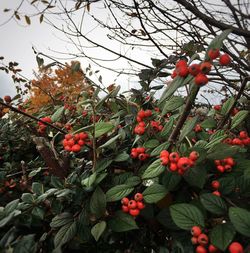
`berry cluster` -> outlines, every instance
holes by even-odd
[[[160,154],[161,164],[165,166],[168,165],[169,170],[173,172],[177,171],[179,173],[177,174],[183,175],[187,170],[193,166],[194,166],[194,162],[198,159],[199,155],[196,151],[192,151],[189,156],[190,157],[179,157],[181,156],[177,153],[179,152],[173,152],[169,153],[167,150],[163,150]]]
[[[64,148],[66,151],[70,151],[75,152],[75,153],[80,151],[82,146],[84,146],[88,137],[88,134],[84,132],[79,133],[74,135],[70,134],[66,134],[64,138],[63,143]]]
[[[221,194],[218,190],[220,187],[220,182],[216,180],[215,180],[211,182],[211,187],[212,187],[214,191],[211,193],[217,196],[221,196]]]
[[[149,156],[150,158],[150,155],[144,152],[147,150],[143,147],[138,147],[136,148],[132,148],[130,156],[131,156],[131,158],[135,159],[137,158],[142,161],[146,160]]]
[[[137,193],[134,195],[134,199],[129,200],[127,197],[126,199],[126,197],[121,200],[122,206],[122,211],[126,213],[128,213],[132,216],[135,217],[139,215],[140,211],[141,210],[145,208],[145,204],[143,202],[143,195],[141,193]]]
[[[213,253],[219,253],[220,251],[218,248],[211,244],[209,244],[209,240],[208,236],[204,233],[202,233],[202,231],[200,227],[198,226],[193,226],[191,230],[191,232],[192,236],[191,241],[193,245],[196,245],[196,249],[195,252],[198,253],[208,253],[206,252]]]
[[[212,66],[211,62],[220,56],[219,61],[219,63],[223,66],[225,66],[231,63],[231,59],[229,55],[227,54],[220,55],[219,49],[210,49],[208,53],[208,58],[209,56],[210,61],[206,61],[199,64],[194,63],[189,66],[186,60],[180,60],[176,63],[175,68],[171,76],[173,78],[177,77],[175,76],[185,77],[189,74],[190,74],[195,77],[195,83],[196,85],[201,86],[207,84],[209,80],[208,79],[207,75],[211,70]]]
[[[195,132],[197,133],[202,131],[202,128],[200,124],[196,124],[195,128],[194,129]]]
[[[214,162],[218,171],[222,173],[226,172],[230,172],[232,169],[232,168],[235,164],[235,162],[233,158],[232,157],[228,157],[222,160],[215,160]]]
[[[40,121],[38,121],[38,132],[42,134],[46,131],[47,125],[46,125]],[[39,120],[41,120],[48,123],[52,123],[52,121],[50,117],[44,117]]]
[[[223,141],[226,143],[232,145],[245,146],[250,145],[250,138],[247,132],[245,131],[241,131],[238,136],[239,137],[233,138],[228,138],[225,140]]]
[[[137,114],[137,115],[136,119],[138,123],[135,127],[134,130],[135,134],[142,135],[143,135],[146,129],[146,123],[143,121],[147,118],[151,117],[152,115],[152,111],[150,110],[140,110]]]

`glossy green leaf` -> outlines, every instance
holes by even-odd
[[[155,161],[151,164],[149,166],[144,172],[142,175],[142,179],[148,179],[153,178],[158,176],[166,170],[165,166],[161,165],[161,160],[159,159]]]
[[[144,198],[144,201],[147,203],[156,203],[160,200],[165,197],[168,191],[167,190],[164,186],[156,183],[153,184],[145,189],[142,194],[143,194]]]
[[[91,234],[92,234],[96,241],[98,241],[101,236],[105,230],[107,225],[105,221],[102,221],[98,223],[93,226],[91,230]]]
[[[107,202],[111,202],[115,201],[120,200],[128,195],[133,191],[134,187],[129,186],[131,185],[122,184],[121,185],[117,185],[113,187],[106,192],[106,196]]]

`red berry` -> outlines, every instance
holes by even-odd
[[[138,157],[138,153],[136,151],[132,151],[130,155],[132,159],[134,159]]]
[[[68,142],[65,138],[63,141],[63,146],[65,146],[63,147],[68,146]]]
[[[200,124],[197,124],[194,129],[195,132],[198,133],[196,132],[201,132],[202,130],[202,128]]]
[[[194,245],[198,244],[198,240],[196,236],[195,238],[194,235],[191,239],[191,243]]]
[[[182,157],[178,160],[177,165],[178,169],[182,169],[180,170],[185,171],[191,167],[190,164],[190,159],[186,157]]]
[[[147,126],[145,125],[147,124],[143,121],[141,122],[139,122],[138,126],[143,127]]]
[[[80,137],[79,134],[75,134],[74,136],[74,140],[77,141],[81,138]]]
[[[11,98],[9,95],[5,95],[7,96],[4,96],[4,100],[6,103],[10,103],[12,99]]]
[[[225,66],[230,64],[231,63],[231,59],[229,55],[228,54],[224,54],[220,56],[219,61],[221,65]]]
[[[198,242],[199,244],[204,246],[208,244],[209,240],[208,236],[205,234],[203,233],[199,235],[198,238]]]
[[[135,217],[139,215],[140,211],[139,209],[130,209],[129,211],[130,215]]]
[[[219,197],[221,196],[221,193],[220,192],[216,190],[217,191],[215,191],[211,193]]]
[[[244,139],[248,138],[248,133],[246,131],[242,131],[239,133],[239,137],[242,139]]]
[[[241,146],[242,144],[242,140],[238,138],[234,138],[232,141],[232,145],[237,145]]]
[[[219,57],[220,53],[218,47],[217,49],[213,48],[214,49],[210,49],[208,52],[208,57],[212,60],[213,60]]]
[[[168,159],[169,155],[169,152],[166,150],[164,150],[160,152],[160,157],[167,157]]]
[[[214,162],[216,166],[221,165],[221,161],[219,160],[215,160]]]
[[[129,201],[129,199],[127,198],[123,198],[121,201],[122,204],[126,206],[128,205]]]
[[[219,253],[220,251],[218,248],[211,244],[210,244],[208,248],[209,253]]]
[[[202,64],[201,62],[200,68],[202,73],[204,74],[208,74],[211,70],[212,66],[210,62],[203,62]]]
[[[145,204],[143,202],[139,201],[137,203],[137,207],[140,211],[141,210],[145,208]]]
[[[71,152],[72,150],[71,151],[71,146],[68,145],[64,147],[65,150]]]
[[[88,111],[84,110],[82,113],[82,116],[85,117],[88,115]]]
[[[136,153],[137,151],[140,155],[140,153],[145,153],[146,149],[143,147],[137,147],[136,149]]]
[[[68,139],[68,144],[69,146],[73,146],[75,143],[74,139],[70,139],[69,141]]]
[[[182,67],[183,66],[187,66],[187,61],[185,60],[179,60],[176,64],[176,68]]]
[[[178,75],[182,77],[186,77],[189,73],[189,70],[187,66],[182,66],[180,67],[176,70],[176,71]]]
[[[85,144],[84,140],[80,139],[79,141],[78,139],[78,143],[81,147],[82,146]]]
[[[191,233],[194,237],[198,237],[202,232],[201,228],[198,226],[193,226],[191,230]]]
[[[72,146],[71,151],[75,152],[79,152],[81,150],[81,146],[78,144],[76,144]]]
[[[73,137],[72,134],[66,134],[65,137],[66,140],[69,140]]]
[[[195,151],[192,151],[189,156],[189,159],[193,160],[191,161],[196,161],[199,157],[199,153]]]
[[[178,169],[177,164],[178,163],[175,163],[171,162],[169,168],[170,171],[176,171]]]
[[[231,172],[230,171],[232,170],[232,166],[231,166],[227,164],[224,166],[225,171]]]
[[[138,155],[138,159],[141,161],[145,161],[149,156],[148,154],[142,153]]]
[[[161,157],[161,163],[164,167],[165,166],[169,163],[169,158],[164,156],[165,157]]]
[[[214,108],[214,110],[219,111],[221,110],[221,105],[216,105],[212,108]]]
[[[136,126],[134,130],[135,134],[142,135],[144,134],[145,130],[145,128],[140,126]]]
[[[129,202],[129,199],[125,197],[123,198],[122,198],[121,202],[122,204],[127,206]]]
[[[122,211],[126,213],[130,211],[129,210],[128,206],[124,205],[122,205]]]
[[[196,247],[196,251],[194,252],[199,253],[207,253],[207,251],[205,247],[201,245],[200,245]]]
[[[217,189],[215,190],[219,189],[220,185],[220,182],[216,180],[212,181],[211,185],[213,189]]]
[[[206,75],[202,73],[199,73],[195,78],[195,84],[199,86],[202,86],[208,83],[208,79]]]
[[[194,76],[195,76],[200,73],[200,65],[198,64],[193,64],[191,65],[190,65],[188,69],[190,74]]]
[[[146,110],[145,113],[145,117],[149,117],[152,116],[152,111],[150,110]]]
[[[221,165],[218,165],[217,168],[218,171],[222,173],[225,171],[225,167]]]
[[[145,111],[144,110],[140,110],[137,114],[137,116],[143,119],[145,116]]]
[[[79,138],[83,140],[87,139],[88,138],[88,134],[83,132],[80,132],[79,134]]]
[[[138,116],[136,118],[137,123],[138,122],[142,122],[143,119]]]
[[[135,201],[142,201],[143,199],[143,194],[141,193],[136,193],[134,197]]]
[[[179,159],[180,158],[178,153],[176,152],[172,152],[169,154],[169,158],[170,162],[177,163]]]
[[[232,253],[243,253],[244,251],[243,247],[240,243],[236,242],[234,242],[230,244],[228,248],[229,252]]]
[[[137,202],[134,200],[130,200],[128,203],[128,205],[129,209],[133,209],[137,208]]]
[[[174,79],[177,75],[177,73],[175,69],[171,75],[171,78]]]

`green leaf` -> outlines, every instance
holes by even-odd
[[[145,189],[142,194],[143,194],[144,198],[144,201],[147,203],[156,203],[160,200],[165,197],[168,192],[166,188],[162,185],[155,183]]]
[[[209,117],[209,118],[206,119],[200,124],[202,128],[206,129],[207,128],[211,129],[216,127],[217,125],[217,123],[215,119]]]
[[[176,189],[176,188],[180,182],[182,178],[179,174],[175,173],[173,173],[167,170],[166,173],[163,174],[161,183],[165,186],[168,191],[172,191]]]
[[[205,59],[206,61],[209,60],[208,53],[210,49],[220,49],[222,47],[223,43],[223,42],[228,36],[232,31],[231,29],[226,29],[228,30],[225,30],[219,35],[214,38],[208,47],[206,52]]]
[[[129,153],[128,155],[125,151],[117,155],[114,159],[115,162],[122,162],[126,161],[130,158]]]
[[[33,215],[41,219],[42,220],[43,220],[45,213],[44,209],[40,207],[36,206],[37,207],[34,207],[32,211],[32,215]]]
[[[56,228],[61,227],[69,223],[72,223],[73,221],[73,215],[71,213],[65,212],[60,214],[59,214],[55,216],[52,220],[50,224],[51,228]]]
[[[133,187],[141,183],[141,181],[140,177],[136,176],[131,176],[133,177],[129,177],[125,182],[125,184]]]
[[[98,241],[100,237],[103,233],[105,230],[107,225],[105,221],[102,221],[98,223],[93,226],[91,230],[91,234],[92,234],[96,241]]]
[[[212,148],[217,145],[217,144],[222,142],[226,137],[227,139],[227,134],[225,134],[224,130],[219,130],[217,131],[213,134],[211,135],[209,139],[209,143],[205,145],[206,150],[207,149]]]
[[[76,222],[71,222],[61,227],[55,236],[54,241],[55,248],[56,248],[68,242],[73,239],[76,234],[77,230],[77,227]]]
[[[232,241],[235,235],[235,230],[231,223],[229,222],[225,223],[223,223],[215,226],[212,230],[209,237],[211,241],[211,245],[212,244],[224,252]]]
[[[166,123],[165,124],[161,132],[160,131],[161,137],[165,137],[170,135],[170,134],[173,129],[174,123],[174,118],[172,117],[170,117],[168,122]]]
[[[200,198],[201,202],[205,208],[207,210],[212,213],[219,215],[223,215],[224,214],[227,212],[227,206],[225,202],[222,198],[211,193],[205,193],[200,196]]]
[[[112,163],[112,159],[111,158],[107,158],[105,159],[104,159],[97,161],[96,167],[96,171],[99,172],[103,171],[104,170]]]
[[[133,217],[132,216],[125,213],[121,211],[117,211],[119,212],[116,212],[114,217],[110,220],[109,219],[108,226],[110,227],[112,231],[117,232],[123,232],[132,230],[137,229],[139,229]]]
[[[7,215],[14,211],[18,206],[19,202],[19,199],[15,199],[17,200],[14,200],[10,202],[4,207],[4,211],[5,215]]]
[[[0,228],[3,227],[9,223],[14,217],[22,213],[21,212],[20,210],[15,210],[13,211],[7,215],[7,216],[0,220]]]
[[[198,116],[195,116],[195,117],[187,121],[182,130],[181,131],[180,137],[179,138],[179,142],[181,142],[194,128],[198,120]]]
[[[114,124],[107,122],[97,122],[95,125],[95,137],[97,138],[109,132],[114,128]]]
[[[171,97],[169,100],[166,101],[162,110],[161,114],[163,117],[166,113],[171,112],[175,110],[184,104],[184,98],[182,97],[176,96]]]
[[[249,112],[246,110],[242,110],[240,111],[232,118],[231,125],[231,129],[233,129],[238,126],[238,125],[244,121],[247,116]]]
[[[44,189],[43,184],[37,182],[33,182],[32,185],[32,189],[33,193],[34,193],[39,196],[40,194],[41,196],[44,192]]]
[[[92,186],[94,183],[96,179],[97,174],[95,171],[94,173],[90,175],[90,176],[86,178],[81,181],[82,186],[86,187],[87,188],[93,187]]]
[[[229,176],[227,177],[223,177],[218,180],[220,182],[220,186],[219,191],[224,195],[226,195],[232,193],[235,189],[236,186],[235,179],[233,176]]]
[[[245,209],[236,207],[230,207],[229,210],[229,216],[230,220],[233,224],[236,230],[240,233],[245,236],[250,237],[250,212]]]
[[[148,149],[154,148],[158,146],[159,146],[159,141],[156,139],[151,139],[147,141],[146,141],[143,146],[146,148],[150,148]]]
[[[206,181],[207,173],[206,169],[205,169],[204,165],[200,166],[196,166],[191,168],[185,173],[183,177],[184,177],[185,181],[191,186],[197,187],[201,189],[204,185]],[[198,179],[200,180],[197,180]]]
[[[18,238],[18,240],[16,240],[15,245],[11,252],[16,253],[32,253],[37,252],[37,244],[35,238],[35,234],[30,234],[28,235],[24,235]],[[5,251],[6,253],[8,252],[6,251]]]
[[[131,193],[134,189],[134,187],[129,186],[131,185],[122,184],[121,185],[117,185],[113,187],[106,192],[106,196],[107,202],[111,202],[115,201],[120,200],[124,197],[125,197]]]
[[[149,166],[144,172],[142,176],[142,179],[148,179],[156,177],[162,173],[166,170],[165,166],[161,165],[161,161],[162,160],[158,159],[151,164]]]
[[[209,149],[207,154],[207,158],[210,159],[216,160],[217,159],[223,159],[230,156],[233,156],[238,153],[239,149],[239,147],[233,146],[228,145],[228,144],[223,143],[219,143]]]
[[[173,220],[178,227],[185,230],[189,230],[194,226],[198,225],[202,227],[204,227],[205,226],[204,221],[204,217],[201,211],[195,206],[191,204],[179,203],[181,204],[175,204],[170,206],[170,213]]]
[[[63,115],[65,109],[64,106],[60,106],[62,107],[59,107],[51,117],[52,122],[56,122],[60,121],[60,120]]]
[[[161,144],[157,147],[156,148],[155,147],[151,153],[151,156],[155,156],[159,155],[161,151],[166,150],[167,150],[170,145],[170,144],[169,142],[165,142]]]
[[[92,196],[90,200],[90,209],[91,213],[95,215],[97,219],[103,216],[106,210],[106,196],[100,187],[97,187]]]
[[[221,114],[225,116],[229,111],[233,105],[235,100],[234,101],[234,97],[231,97],[223,104],[220,112],[221,112]]]
[[[33,195],[30,193],[23,193],[21,197],[22,201],[29,204],[32,204],[34,201],[35,200]]]
[[[121,137],[119,133],[118,135],[117,135],[113,137],[107,141],[102,145],[98,147],[98,149],[102,149],[103,148],[108,147],[112,144],[116,142],[116,140],[120,138]]]

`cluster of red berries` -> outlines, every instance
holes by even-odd
[[[232,138],[228,138],[223,141],[226,143],[232,145],[245,146],[250,145],[250,138],[247,132],[245,131],[241,131],[238,136],[239,137]]]
[[[145,133],[146,129],[146,125],[145,120],[152,116],[152,111],[150,110],[140,110],[137,114],[136,121],[139,123],[135,126],[134,131],[134,133],[139,135],[143,135]],[[150,123],[151,128],[155,131],[160,131],[164,128],[163,127],[160,123],[160,122],[155,121],[151,120]]]
[[[213,109],[219,112],[221,110],[222,106],[220,105],[214,105]],[[236,115],[239,111],[239,109],[237,108],[233,108],[233,111],[231,113],[232,116]]]
[[[218,190],[220,187],[220,182],[216,180],[215,180],[211,182],[211,187],[212,187],[214,191],[211,193],[217,196],[221,196],[221,194]]]
[[[214,162],[218,171],[222,173],[226,172],[230,172],[232,169],[232,168],[235,164],[235,162],[233,158],[231,157],[227,157],[227,158],[220,160],[215,160]]]
[[[63,145],[65,150],[71,152],[78,152],[82,149],[80,148],[85,145],[86,141],[88,138],[88,134],[84,132],[82,132],[74,135],[70,134],[66,134],[63,141]]]
[[[130,156],[132,156],[130,157],[134,159],[138,158],[139,160],[143,161],[150,157],[150,155],[144,152],[147,150],[143,147],[138,147],[136,148],[132,148]]]
[[[200,227],[198,226],[193,226],[191,230],[191,232],[192,236],[191,241],[193,245],[197,245],[196,248],[195,252],[198,253],[208,253],[206,252],[213,253],[219,253],[220,251],[218,248],[211,244],[209,244],[209,240],[208,236],[204,233],[202,233],[202,231]]]
[[[46,131],[47,125],[46,125],[40,121],[38,121],[38,132],[42,134]],[[43,122],[52,123],[52,121],[50,117],[44,117],[39,120],[42,120]]]
[[[190,74],[195,77],[195,84],[199,86],[200,86],[204,85],[208,83],[208,77],[205,75],[208,74],[211,70],[212,66],[211,62],[220,56],[219,61],[220,64],[224,66],[230,64],[231,60],[230,56],[227,54],[220,55],[219,49],[210,49],[208,53],[209,59],[211,61],[206,61],[199,64],[194,63],[189,66],[188,65],[186,60],[179,60],[176,64],[175,69],[170,77],[175,78],[176,76],[185,77],[189,74]]]
[[[140,211],[141,210],[145,208],[145,204],[143,202],[143,195],[141,193],[137,193],[134,195],[134,199],[129,200],[127,197],[126,199],[126,197],[121,200],[122,206],[122,211],[126,213],[128,213],[132,216],[135,217],[139,215]]]
[[[195,162],[198,158],[199,156],[198,152],[194,151],[191,152],[189,156],[190,157],[179,157],[181,156],[177,153],[179,152],[173,152],[169,153],[167,150],[163,150],[160,154],[161,164],[165,166],[168,165],[169,170],[173,172],[178,172],[178,174],[183,175],[189,168],[193,167]]]
[[[195,132],[197,133],[202,131],[202,128],[200,124],[196,124],[195,128],[194,129]]]

